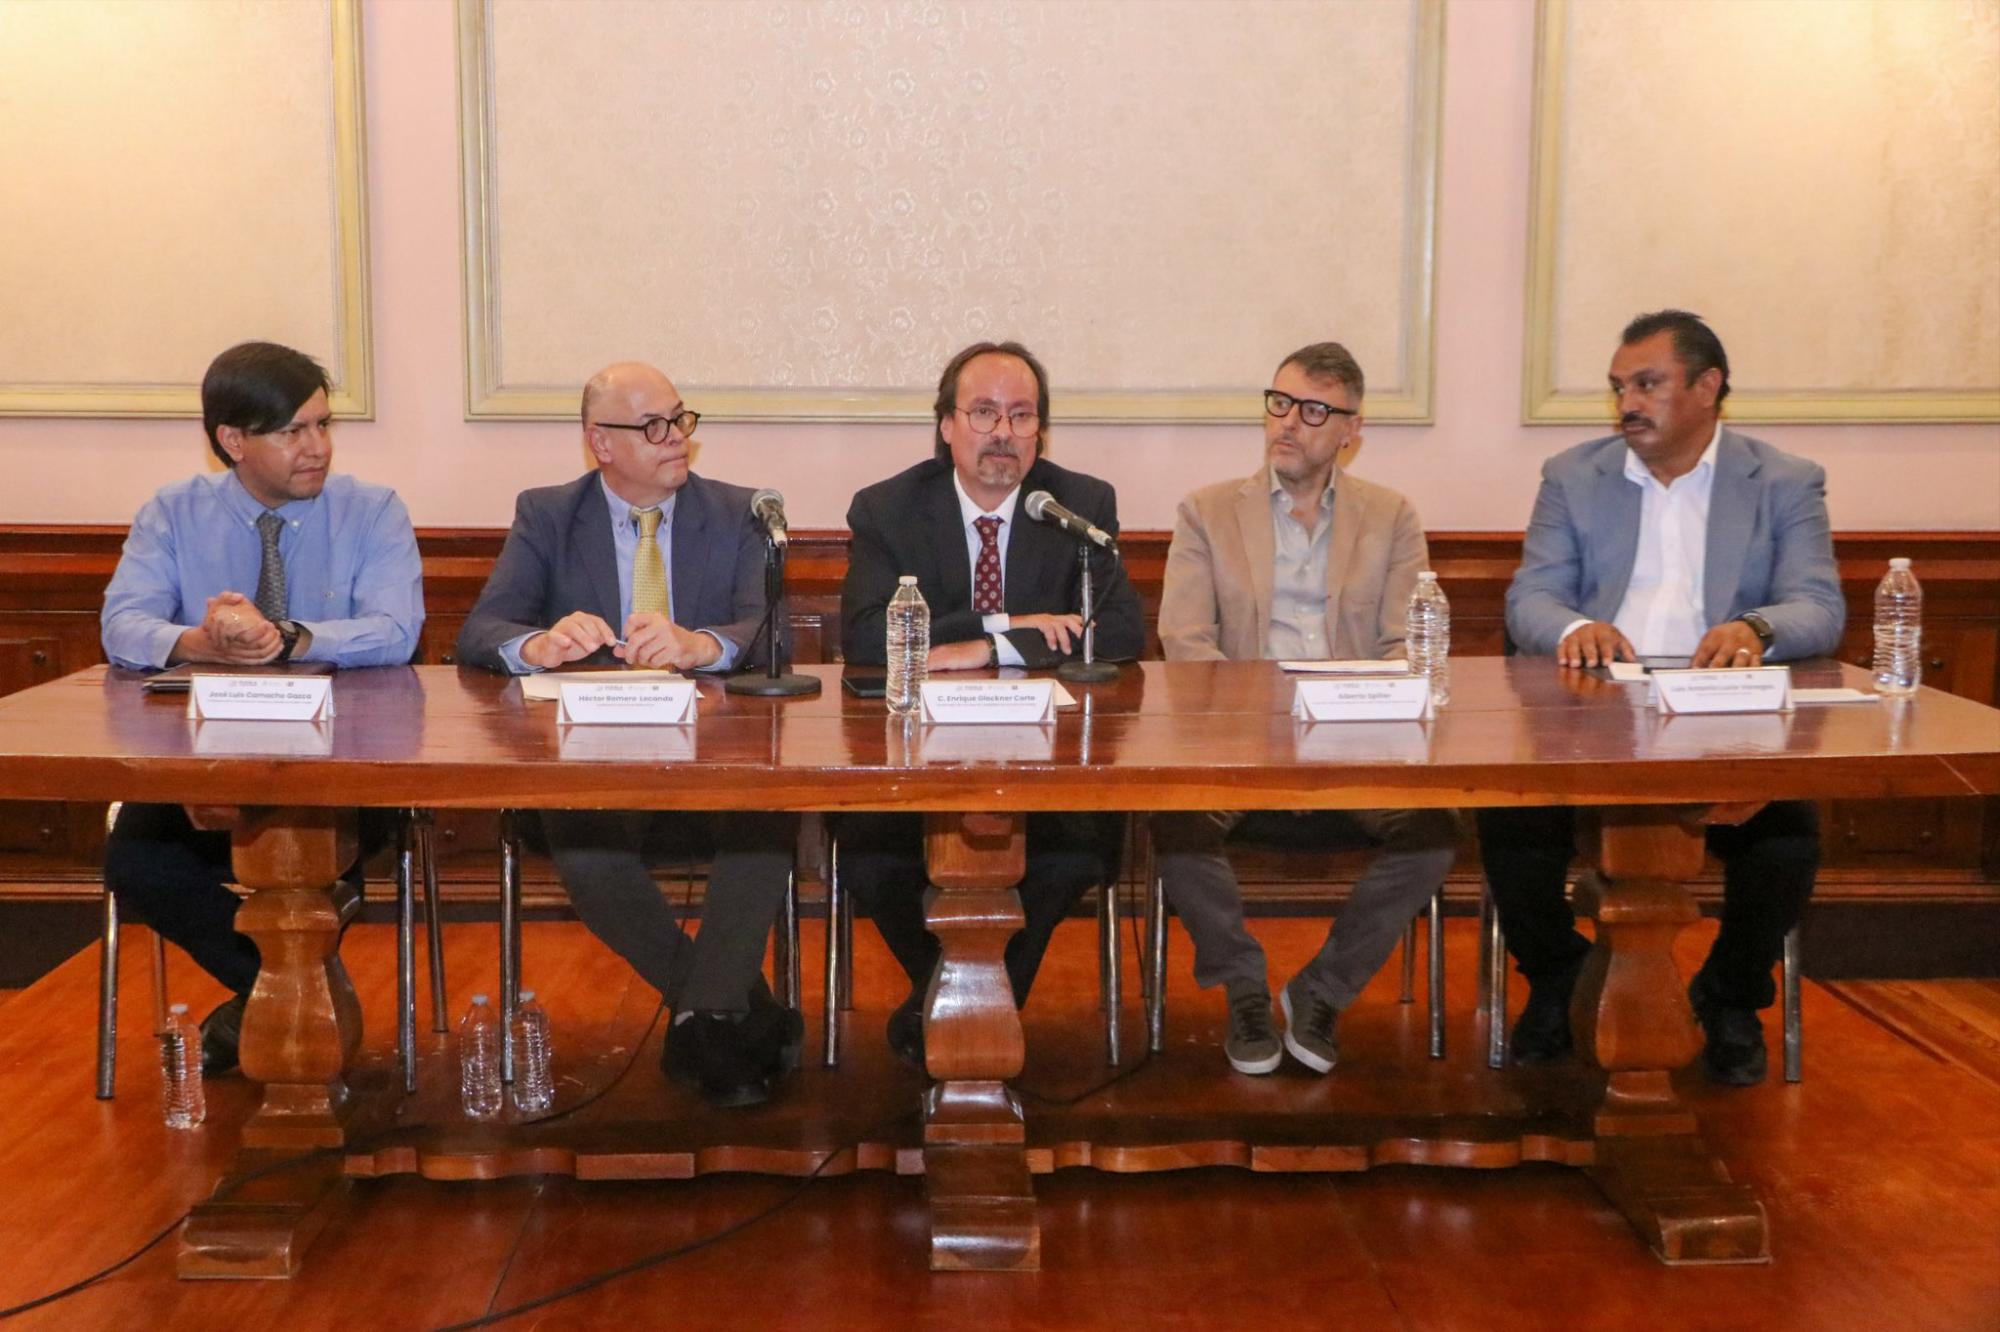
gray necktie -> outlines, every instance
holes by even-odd
[[[261,562],[255,599],[256,608],[267,620],[275,622],[286,617],[288,606],[286,579],[279,548],[279,537],[285,521],[278,514],[267,511],[256,519],[261,543]]]

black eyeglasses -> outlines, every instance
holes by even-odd
[[[657,445],[667,442],[671,430],[677,429],[684,438],[692,436],[702,415],[690,409],[683,409],[672,416],[651,416],[638,423],[620,423],[600,421],[591,423],[602,428],[611,428],[641,431],[649,442]]]
[[[1332,416],[1352,417],[1358,415],[1357,410],[1339,407],[1317,400],[1297,398],[1273,389],[1264,391],[1265,410],[1271,417],[1284,418],[1296,404],[1303,424],[1310,426],[1321,426]]]
[[[953,409],[964,415],[974,430],[983,433],[991,433],[997,428],[1003,418],[1003,414],[992,406],[972,409],[957,408]],[[1005,415],[1011,434],[1017,437],[1033,436],[1039,428],[1040,420],[1037,410],[1023,408]]]

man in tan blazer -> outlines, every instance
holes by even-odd
[[[1428,558],[1421,522],[1404,496],[1344,471],[1361,444],[1364,375],[1350,354],[1336,342],[1302,348],[1282,361],[1265,396],[1265,463],[1248,478],[1220,482],[1192,492],[1179,506],[1166,569],[1158,627],[1168,660],[1400,659],[1406,602]],[[1372,977],[1454,862],[1457,816],[1435,809],[1156,815],[1151,823],[1155,860],[1169,901],[1194,939],[1196,981],[1205,988],[1224,986],[1230,1014],[1224,1054],[1240,1073],[1269,1074],[1281,1062],[1263,951],[1245,925],[1240,889],[1224,850],[1228,840],[1313,850],[1378,849],[1319,951],[1280,993],[1286,1024],[1281,1048],[1318,1073],[1329,1072],[1338,1058],[1335,1019]]]

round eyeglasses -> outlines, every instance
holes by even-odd
[[[954,408],[965,417],[974,430],[981,433],[990,433],[996,430],[1003,418],[1003,414],[993,407],[981,407],[973,409]],[[1040,420],[1039,413],[1032,409],[1020,409],[1004,415],[1010,431],[1015,437],[1030,437],[1038,431]]]
[[[701,413],[685,408],[670,416],[650,416],[637,423],[622,423],[599,421],[591,423],[602,428],[611,428],[641,431],[649,443],[662,444],[668,440],[670,432],[677,429],[683,438],[691,437],[701,418]]]

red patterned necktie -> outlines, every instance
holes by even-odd
[[[997,537],[1002,520],[992,516],[982,516],[974,520],[981,544],[974,570],[973,611],[982,615],[1001,613],[1003,607],[1002,576]]]

